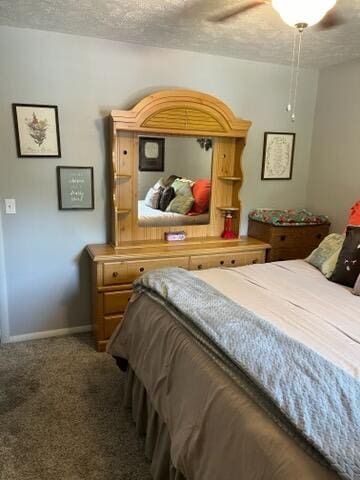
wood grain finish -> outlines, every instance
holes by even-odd
[[[154,269],[173,266],[195,270],[222,266],[229,267],[235,267],[253,263],[261,263],[265,261],[265,253],[269,245],[258,240],[246,237],[233,240],[224,240],[220,238],[209,237],[189,239],[179,242],[152,241],[148,242],[129,242],[118,248],[108,245],[90,245],[86,248],[92,261],[93,321],[93,330],[98,351],[105,351],[106,343],[118,323],[122,320],[125,309],[132,294],[132,286],[131,282],[146,272]]]
[[[138,200],[137,190],[138,180],[138,166],[139,134],[148,134],[208,136],[213,137],[212,188],[210,202],[210,220],[208,225],[184,226],[180,229],[185,231],[188,237],[202,237],[219,236],[223,229],[223,213],[217,207],[230,206],[238,209],[233,224],[235,229],[239,228],[241,214],[240,209],[239,191],[242,181],[241,158],[251,122],[236,118],[227,106],[217,99],[205,94],[188,90],[170,90],[156,93],[145,98],[132,109],[125,111],[113,110],[110,117],[111,127],[111,175],[112,197],[111,221],[112,229],[112,244],[118,248],[123,242],[136,241],[150,241],[163,239],[165,232],[179,230],[179,226],[167,227],[138,227]]]
[[[303,259],[309,255],[329,233],[329,224],[320,225],[278,226],[260,222],[249,219],[248,234],[270,244],[272,248],[268,252],[267,257],[267,261],[275,261],[295,259]]]

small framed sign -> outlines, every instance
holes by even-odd
[[[57,169],[58,196],[59,208],[61,210],[89,210],[94,209],[94,202],[93,167],[82,167],[62,166],[58,166]]]
[[[21,104],[13,104],[13,111],[15,130],[17,150],[18,157],[61,157],[59,126],[57,106],[51,105]]]
[[[264,139],[262,169],[262,180],[290,180],[292,176],[295,142],[295,133],[281,132],[265,132]]]
[[[139,171],[164,171],[164,157],[165,139],[158,137],[139,137]]]

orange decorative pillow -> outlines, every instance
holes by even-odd
[[[350,225],[360,225],[360,200],[359,200],[352,206],[350,210],[349,217],[347,224]]]
[[[207,179],[199,179],[194,182],[191,188],[192,190],[192,194],[194,198],[194,203],[192,208],[189,214],[199,214],[207,212],[209,207],[209,203],[211,187],[211,182]]]

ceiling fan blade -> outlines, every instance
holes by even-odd
[[[222,12],[209,18],[208,20],[214,22],[220,22],[218,23],[224,22],[235,16],[239,15],[249,10],[256,8],[265,4],[268,3],[266,0],[254,0],[242,6],[237,6]]]
[[[345,22],[344,18],[333,9],[329,11],[317,25],[317,29],[320,30],[328,30],[344,24]]]

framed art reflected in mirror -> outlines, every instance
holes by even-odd
[[[156,172],[160,172],[164,170],[164,159],[165,139],[160,137],[139,137],[139,171]]]

